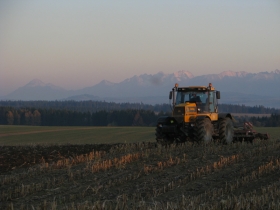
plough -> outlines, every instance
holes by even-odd
[[[265,140],[269,139],[269,134],[265,133],[266,134],[260,133],[258,132],[253,129],[253,124],[249,122],[244,122],[243,126],[234,126],[234,135],[233,137],[234,141],[248,141],[252,142],[254,139],[258,139]]]

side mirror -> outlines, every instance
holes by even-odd
[[[170,91],[169,96],[170,101],[172,98],[172,91]]]
[[[216,98],[219,99],[220,99],[220,91],[217,91],[216,94]]]

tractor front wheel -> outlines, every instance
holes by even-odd
[[[194,131],[194,140],[199,143],[201,142],[206,144],[212,141],[212,137],[214,130],[213,126],[209,118],[205,118],[203,119],[198,119],[196,122],[195,128]]]

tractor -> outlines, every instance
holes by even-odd
[[[218,99],[220,99],[220,91],[215,90],[215,89],[210,82],[208,86],[199,86],[179,87],[177,82],[171,92],[170,90],[169,98],[172,102],[172,116],[164,116],[159,118],[157,122],[156,133],[156,139],[159,144],[166,145],[174,143],[182,143],[188,141],[192,141],[200,143],[208,143],[214,140],[219,140],[221,143],[228,144],[232,143],[236,139],[244,139],[242,140],[252,139],[256,136],[262,136],[267,139],[269,135],[265,134],[260,134],[246,128],[235,131],[233,123],[233,116],[229,113],[218,113]]]

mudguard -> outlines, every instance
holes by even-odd
[[[228,118],[233,119],[231,114],[229,113],[219,113],[218,115],[218,119],[223,119],[227,117],[230,117]]]
[[[201,115],[203,116],[198,116],[194,119],[198,120],[202,120],[206,118],[210,118],[206,115]]]
[[[164,116],[159,118],[158,117],[157,126],[157,132],[160,132],[161,134],[166,133],[176,133],[178,130],[177,125],[178,127],[178,124],[175,118],[174,117]]]
[[[178,124],[175,118],[173,117],[167,116],[163,116],[159,118],[158,119],[157,124],[160,125],[158,124],[167,125],[176,125]]]

